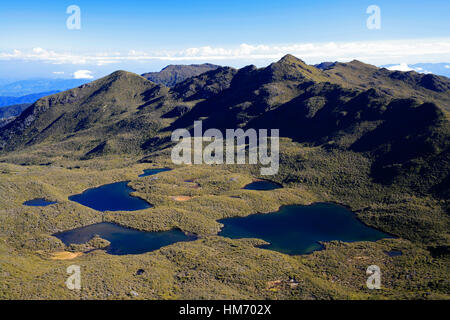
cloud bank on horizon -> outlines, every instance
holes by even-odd
[[[270,61],[274,61],[289,53],[294,55],[312,64],[327,61],[349,61],[355,59],[377,65],[397,63],[399,65],[390,67],[393,70],[407,71],[414,70],[406,64],[418,62],[446,62],[450,56],[450,37],[440,39],[431,39],[343,42],[305,43],[278,45],[258,45],[242,44],[236,47],[215,47],[211,46],[193,47],[175,51],[149,52],[130,50],[126,53],[116,52],[105,52],[89,54],[48,50],[39,47],[27,50],[0,51],[0,61],[33,62],[38,62],[57,66],[64,65],[100,67],[110,65],[112,69],[123,68],[130,63],[162,62],[171,63],[186,63],[217,62],[238,67],[240,61],[250,61],[254,64],[262,66]],[[92,70],[81,69],[71,73],[75,79],[83,78],[90,79],[94,78]],[[65,71],[54,71],[53,74],[62,75]]]
[[[39,47],[25,50],[0,51],[0,60],[11,60],[40,61],[55,64],[91,65],[100,66],[110,64],[119,64],[126,61],[149,61],[153,60],[176,61],[202,61],[251,59],[256,61],[260,60],[277,59],[289,53],[301,58],[310,63],[317,63],[325,61],[340,61],[356,59],[375,64],[392,63],[410,63],[417,62],[418,58],[421,62],[441,62],[450,58],[450,37],[440,39],[419,39],[376,41],[307,43],[279,45],[268,45],[262,44],[258,45],[242,44],[236,47],[215,47],[211,46],[193,47],[175,51],[148,52],[131,50],[125,53],[117,52],[106,52],[86,54],[66,51],[47,50]]]

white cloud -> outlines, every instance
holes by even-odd
[[[130,56],[140,56],[147,55],[146,53],[142,51],[130,50],[128,52],[129,57]]]
[[[48,54],[48,51],[45,50],[39,47],[35,48],[34,47],[32,51],[36,54],[41,54],[45,55]]]
[[[64,74],[64,71],[55,71],[51,73],[58,75]]]
[[[92,75],[92,71],[88,70],[77,70],[79,71],[75,71],[73,75],[75,79],[93,79],[94,77]]]
[[[407,65],[409,64],[404,63],[400,63],[400,64],[387,67],[388,70],[395,71],[401,71],[405,72],[410,71],[415,71],[419,73],[425,73],[423,74],[432,73],[420,67],[411,67]]]
[[[103,52],[88,54],[65,52],[57,52],[38,47],[27,51],[15,50],[11,52],[0,52],[0,60],[23,60],[40,61],[55,64],[94,65],[118,64],[128,61],[153,61],[151,60],[178,61],[251,60],[256,62],[275,60],[288,53],[292,54],[310,63],[315,63],[325,61],[345,61],[356,59],[375,64],[399,63],[399,65],[418,62],[441,62],[446,60],[450,54],[450,37],[441,39],[419,39],[401,40],[346,42],[298,43],[280,45],[258,44],[254,45],[245,43],[234,47],[217,47],[207,46],[187,48],[176,51],[166,51],[158,53],[144,52],[136,50],[130,50],[126,53],[114,52]]]
[[[113,64],[121,62],[118,60],[98,60],[96,63],[97,66],[101,66],[109,64]]]
[[[392,66],[387,68],[388,70],[395,71],[405,71],[403,72],[409,71],[413,71],[414,69],[409,67],[406,63],[400,63],[402,64]],[[415,69],[418,71],[419,71],[422,69],[420,68]]]
[[[450,69],[450,65],[445,65],[445,68]]]

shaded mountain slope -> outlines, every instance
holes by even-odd
[[[286,57],[262,70],[251,66],[240,69],[233,78],[230,87],[211,98],[200,102],[189,112],[185,113],[172,124],[171,129],[191,126],[194,120],[203,119],[204,131],[208,128],[272,128],[280,129],[280,135],[314,146],[322,146],[327,149],[338,149],[364,153],[372,162],[372,178],[377,182],[390,183],[404,175],[416,175],[411,181],[421,180],[422,184],[413,186],[419,192],[426,193],[437,183],[444,180],[450,170],[443,159],[447,158],[450,145],[450,126],[443,107],[448,99],[447,93],[442,93],[431,98],[431,102],[424,102],[420,96],[427,89],[413,90],[415,84],[408,82],[402,87],[413,96],[417,93],[416,98],[398,98],[378,87],[366,89],[358,85],[342,84],[334,75],[306,65],[302,61],[291,56]],[[429,161],[442,164],[439,166],[430,166]],[[361,68],[373,67],[354,62]],[[390,74],[398,78],[397,73]]]
[[[450,79],[446,77],[432,74],[423,74],[412,71],[407,72],[395,71],[391,71],[385,68],[378,68],[372,65],[366,64],[356,60],[346,63],[324,63],[317,65],[320,68],[335,82],[347,87],[366,89],[371,88],[377,88],[382,92],[397,98],[415,98],[423,102],[432,101],[439,103],[440,107],[450,113]]]
[[[139,119],[132,116],[148,97],[144,94],[150,90],[155,90],[159,86],[142,77],[125,71],[118,71],[106,77],[67,91],[40,99],[19,116],[16,120],[4,127],[0,133],[1,142],[0,148],[4,150],[11,150],[40,143],[45,141],[60,142],[74,136],[85,136],[89,141],[100,140],[104,141],[120,132],[138,130],[143,127]]]
[[[299,95],[302,89],[298,84],[311,83],[319,83],[327,81],[329,77],[320,70],[307,65],[302,61],[289,54],[279,61],[263,69],[258,69],[254,66],[247,66],[235,72],[227,88],[213,97],[199,103],[188,113],[174,122],[172,128],[187,127],[195,120],[201,117],[209,117],[205,122],[207,127],[213,127],[222,129],[243,126],[252,119],[261,115],[266,112],[287,102]],[[190,81],[196,81],[197,77],[193,77]]]

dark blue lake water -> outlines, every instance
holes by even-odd
[[[243,189],[250,190],[272,190],[280,188],[282,188],[282,186],[276,183],[266,180],[258,180],[246,185]]]
[[[76,244],[81,244],[87,242],[96,235],[111,242],[110,246],[106,249],[107,253],[115,255],[136,254],[140,254],[156,250],[162,247],[181,241],[192,241],[198,238],[194,235],[188,235],[177,229],[159,232],[145,232],[123,227],[113,223],[104,222],[55,234],[53,235],[60,239],[65,245]]]
[[[139,175],[139,177],[144,177],[157,174],[158,173],[173,170],[169,168],[157,168],[155,169],[145,169],[143,174]]]
[[[24,202],[23,205],[30,206],[47,206],[52,204],[56,204],[58,202],[55,202],[49,201],[43,198],[37,198],[35,199],[34,199],[27,201]]]
[[[140,210],[152,207],[152,205],[140,198],[131,196],[130,193],[134,191],[133,189],[127,186],[129,180],[115,183],[103,185],[99,187],[85,190],[83,193],[70,196],[69,200],[77,202],[83,205],[99,211],[133,211]]]
[[[401,256],[403,254],[402,251],[396,250],[392,250],[390,251],[385,251],[386,254],[390,257],[394,257]]]
[[[350,242],[355,241],[374,241],[391,236],[365,225],[357,219],[353,213],[344,207],[327,203],[319,203],[308,206],[284,206],[277,212],[266,214],[256,214],[245,217],[228,218],[219,220],[224,226],[219,235],[231,238],[259,238],[271,243],[262,247],[264,248],[290,254],[304,254],[323,248],[317,241],[325,241],[338,240]]]

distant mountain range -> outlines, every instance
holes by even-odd
[[[90,80],[82,79],[31,79],[25,80],[17,81],[0,85],[0,96],[20,97],[26,95],[34,94],[42,92],[57,92],[62,91],[73,88],[88,82]]]
[[[25,103],[23,104],[19,104],[1,107],[0,108],[0,127],[2,127],[11,122],[18,116],[27,108],[33,104],[31,103]]]
[[[170,65],[164,68],[158,72],[151,72],[142,74],[143,77],[157,84],[162,84],[169,87],[173,87],[174,85],[183,81],[191,77],[197,76],[205,72],[219,68],[220,66],[207,63],[203,64],[181,65]]]
[[[0,108],[5,107],[3,106],[8,106],[27,103],[32,103],[41,98],[50,95],[51,95],[56,93],[60,91],[48,91],[50,92],[45,92],[35,93],[23,96],[17,97],[4,96],[0,96]]]
[[[31,103],[25,103],[23,104],[19,104],[2,107],[0,109],[0,119],[4,118],[8,118],[15,117],[21,114],[25,109],[31,105],[33,104]]]

